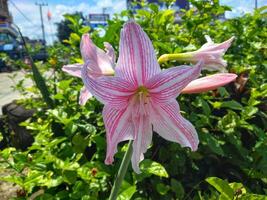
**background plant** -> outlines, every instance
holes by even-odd
[[[175,11],[170,6],[162,10],[155,4],[141,3],[141,8],[134,13],[126,11],[116,15],[108,23],[103,37],[99,37],[97,30],[91,33],[94,43],[103,49],[103,42],[108,41],[118,52],[119,32],[124,22],[130,18],[134,18],[144,29],[151,39],[156,50],[158,56],[167,53],[182,52],[195,50],[205,43],[204,35],[208,34],[217,42],[223,41],[234,35],[236,39],[231,47],[227,52],[225,57],[228,63],[228,70],[240,74],[236,82],[218,90],[198,95],[181,95],[178,99],[180,103],[182,114],[196,126],[200,139],[199,150],[195,153],[177,144],[165,141],[156,135],[153,139],[153,144],[145,155],[146,159],[141,164],[142,174],[138,175],[129,170],[120,192],[120,199],[265,199],[267,192],[267,119],[266,111],[267,83],[266,48],[267,32],[265,8],[258,9],[252,14],[247,14],[242,17],[221,21],[217,18],[230,8],[226,6],[220,6],[218,0],[208,1],[198,1],[192,0],[193,8],[182,12],[182,22],[176,23],[174,15]],[[16,175],[0,178],[16,183],[26,192],[19,198],[24,199],[39,191],[38,199],[104,199],[108,197],[114,177],[117,171],[127,144],[121,144],[113,166],[104,166],[104,158],[106,149],[105,134],[101,113],[102,105],[92,98],[84,107],[78,105],[78,92],[82,86],[81,80],[69,76],[61,71],[63,64],[81,62],[79,43],[82,34],[89,31],[88,27],[84,26],[78,17],[66,16],[72,25],[72,32],[68,40],[63,43],[57,43],[49,49],[49,61],[39,66],[40,71],[52,71],[51,75],[45,75],[50,95],[55,103],[54,109],[50,109],[41,101],[37,99],[25,100],[24,104],[37,109],[35,116],[31,119],[21,124],[31,131],[35,139],[33,145],[23,152],[12,148],[7,148],[1,151],[1,166],[12,169]],[[162,68],[183,64],[173,62],[163,64]]]

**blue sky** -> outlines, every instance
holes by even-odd
[[[29,37],[35,39],[41,38],[40,17],[39,10],[35,3],[35,2],[42,3],[47,3],[48,5],[43,8],[43,12],[44,20],[47,42],[50,43],[56,39],[55,32],[56,34],[56,28],[55,23],[63,19],[63,14],[68,13],[72,13],[76,11],[83,12],[85,16],[91,13],[101,13],[103,6],[107,8],[106,12],[111,14],[119,12],[126,8],[126,0],[8,0],[11,1],[27,16],[28,20],[24,18],[20,12],[16,9],[12,3],[9,3],[9,8],[13,16],[14,21],[21,29],[24,35]],[[220,4],[228,5],[232,7],[232,11],[225,14],[229,18],[239,16],[245,13],[254,11],[255,0],[220,0]],[[267,0],[258,0],[258,7],[262,6],[267,5]],[[52,20],[50,21],[47,20],[47,13],[49,9],[52,14]]]

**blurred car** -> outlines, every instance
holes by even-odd
[[[18,60],[18,59],[25,60],[26,54],[23,44],[19,35],[15,28],[12,25],[8,23],[0,23],[0,53],[4,53],[8,55],[11,59]],[[29,39],[23,38],[26,39],[26,43],[30,46],[30,49],[35,49],[38,44],[41,48],[38,49],[38,51],[32,52],[30,52],[31,56],[32,56],[33,60],[43,61],[47,60],[48,56],[48,54],[45,48],[44,43],[40,40],[31,40]],[[6,67],[4,60],[0,58],[0,70]]]
[[[6,53],[6,54],[11,57],[9,58],[16,59],[22,58],[23,54],[23,48],[20,41],[17,40],[17,37],[14,36],[8,33],[2,32],[0,32],[0,52]]]
[[[18,59],[22,59],[25,53],[21,42],[19,40],[19,35],[14,26],[13,25],[7,22],[5,22],[1,21],[0,26],[0,53],[4,53],[8,55],[11,59],[17,60]],[[0,70],[4,68],[5,66],[5,62],[0,57]]]

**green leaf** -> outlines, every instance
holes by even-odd
[[[159,9],[158,5],[153,3],[151,3],[150,5],[149,3],[149,7],[154,13],[158,13]]]
[[[164,195],[169,191],[170,187],[167,185],[165,185],[161,183],[160,183],[156,185],[156,188],[159,193],[159,194]]]
[[[249,106],[245,107],[245,108],[242,112],[242,116],[246,119],[248,119],[252,117],[252,116],[258,112],[258,108],[256,107],[250,106]]]
[[[123,191],[118,195],[117,200],[130,200],[132,196],[133,196],[136,191],[136,186],[131,186],[129,187]]]
[[[75,150],[80,153],[83,153],[85,149],[88,144],[89,139],[88,138],[86,139],[80,134],[76,134],[78,135],[74,135],[72,139],[72,142],[74,146],[74,150]]]
[[[228,108],[235,110],[242,110],[243,108],[243,106],[239,103],[236,101],[232,100],[230,101],[224,101],[221,105],[221,107]]]
[[[75,183],[77,176],[77,171],[65,170],[63,172],[63,180],[64,180],[69,183],[71,184]]]
[[[64,95],[61,93],[57,93],[57,94],[53,96],[53,98],[59,100],[63,100],[64,99]]]
[[[210,116],[211,111],[209,106],[207,102],[205,100],[201,99],[201,103],[203,111],[204,111],[204,114],[208,116],[209,114]]]
[[[80,36],[79,35],[75,33],[71,33],[70,38],[71,41],[74,42],[80,42]]]
[[[58,87],[63,90],[67,90],[65,89],[69,88],[70,84],[72,83],[73,79],[69,79],[67,80],[63,80],[58,83]]]
[[[232,188],[228,185],[228,182],[216,177],[209,177],[205,179],[209,184],[213,186],[216,190],[220,192],[222,196],[226,199],[232,200],[234,196],[234,192]]]
[[[184,196],[185,192],[183,187],[181,183],[178,181],[174,179],[171,179],[171,190],[176,193],[176,196],[180,198],[178,199],[182,199]]]
[[[267,197],[264,195],[250,194],[244,194],[246,195],[241,195],[243,196],[239,199],[242,200],[267,200]]]
[[[83,34],[84,34],[89,32],[91,28],[89,26],[85,26],[83,27],[78,31]]]
[[[140,164],[140,168],[143,173],[149,174],[153,174],[157,176],[164,177],[168,178],[169,176],[167,172],[163,166],[161,164],[151,160],[147,159],[145,160]]]
[[[204,134],[202,137],[203,139],[207,144],[211,150],[215,153],[219,155],[224,155],[223,149],[222,149],[218,139],[217,139],[211,135],[209,134]]]
[[[106,147],[106,140],[102,137],[104,136],[99,135],[95,135],[92,139],[96,144],[99,149],[105,149]]]
[[[5,160],[7,160],[11,154],[11,152],[16,151],[16,149],[12,147],[8,148],[7,148],[1,151],[0,153],[1,157]]]

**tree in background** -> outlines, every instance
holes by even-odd
[[[73,31],[71,26],[73,26],[73,22],[71,21],[74,19],[78,19],[75,21],[79,21],[79,23],[83,24],[85,21],[85,19],[82,13],[80,12],[76,12],[72,14],[65,14],[64,16],[65,18],[58,23],[56,23],[57,27],[57,36],[60,42],[63,42],[61,41],[69,39],[70,35]]]

